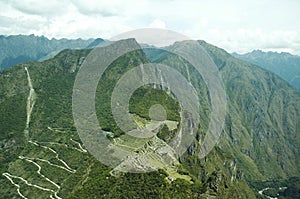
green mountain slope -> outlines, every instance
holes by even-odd
[[[299,90],[300,90],[300,57],[295,55],[292,55],[288,53],[267,52],[259,51],[261,50],[256,50],[249,53],[244,54],[240,54],[234,53],[232,55],[237,58],[244,60],[273,72],[288,82],[293,86]]]
[[[219,147],[227,153],[233,156],[244,178],[250,183],[254,181],[261,181],[278,179],[282,178],[287,179],[294,176],[299,176],[299,141],[299,122],[300,106],[299,93],[285,82],[272,73],[250,64],[234,58],[223,50],[208,44],[203,41],[199,41],[199,44],[204,47],[217,65],[222,74],[228,99],[228,110],[223,137],[220,142]],[[171,64],[167,57],[163,58],[163,53],[158,52],[159,62],[163,59],[163,63]],[[206,118],[204,113],[200,118]],[[200,93],[207,92],[202,90]],[[154,54],[152,51],[150,57]]]
[[[79,39],[75,40],[63,39],[53,39],[49,40],[48,38],[41,36],[42,37],[31,35],[28,36],[24,35],[17,35],[13,36],[0,36],[0,71],[6,68],[23,62],[37,60],[41,59],[45,60],[47,58],[51,58],[60,51],[64,49],[81,49],[86,47],[92,43],[94,39],[85,40]],[[101,39],[96,42],[100,43]]]
[[[236,114],[235,118],[239,118],[240,122],[235,122],[241,124],[234,130],[231,125],[231,129],[227,129],[232,140],[235,144],[243,146],[243,153],[255,160],[259,166],[266,165],[263,172],[269,176],[286,176],[299,175],[299,110],[300,106],[299,101],[299,92],[293,89],[284,81],[278,78],[272,73],[261,69],[245,62],[235,59],[228,54],[219,50],[203,42],[201,42],[206,48],[220,68],[222,72],[226,86],[228,96],[230,101],[229,110],[229,114]],[[234,136],[236,130],[243,133],[238,133],[239,139]],[[269,171],[275,165],[278,167],[272,172]],[[222,56],[225,63],[218,61]],[[242,139],[241,135],[249,136]],[[294,162],[288,166],[287,162]],[[230,117],[231,123],[233,116]],[[214,53],[218,50],[219,53]]]
[[[220,69],[224,80],[228,99],[228,108],[224,131],[218,144],[205,159],[198,159],[199,142],[207,128],[211,111],[207,88],[203,80],[188,63],[177,56],[169,53],[151,52],[151,57],[147,59],[148,52],[135,51],[121,57],[109,67],[98,86],[96,96],[96,108],[98,120],[106,125],[105,130],[112,133],[110,139],[113,141],[120,140],[126,143],[127,138],[111,118],[109,103],[109,97],[116,80],[134,66],[152,61],[170,65],[187,77],[189,73],[197,92],[204,94],[199,96],[201,103],[200,113],[201,125],[193,143],[173,167],[162,168],[155,172],[141,174],[125,173],[112,174],[112,169],[99,162],[88,153],[79,138],[72,116],[72,91],[77,72],[90,50],[64,50],[52,59],[42,62],[30,62],[18,65],[1,72],[0,79],[1,84],[0,93],[1,122],[0,129],[0,173],[0,198],[18,198],[22,196],[29,198],[105,198],[214,198],[255,198],[255,193],[259,198],[258,190],[266,188],[263,182],[299,176],[299,145],[300,95],[286,83],[271,73],[252,65],[234,58],[224,51],[199,40],[199,44],[205,48]],[[147,111],[151,104],[162,102],[170,115],[169,120],[178,121],[178,104],[175,99],[160,90],[154,89],[153,84],[136,90],[130,101],[130,110],[139,124],[144,125],[148,123]],[[162,127],[159,137],[166,141],[172,138],[172,131]],[[177,43],[172,48],[180,48],[183,43]],[[140,143],[131,143],[130,146],[140,147]],[[154,157],[150,157],[153,162],[160,163]],[[141,149],[150,143],[147,139]],[[120,141],[117,146],[124,147]],[[33,86],[30,90],[30,80]],[[32,113],[27,107],[32,107]],[[28,122],[29,128],[25,128]]]

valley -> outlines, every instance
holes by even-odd
[[[149,128],[157,131],[157,135],[146,139],[133,139],[118,128],[111,114],[110,96],[117,81],[122,74],[139,64],[150,62],[146,53],[138,50],[120,58],[109,67],[99,82],[97,89],[95,106],[98,119],[111,143],[110,148],[119,148],[136,154],[128,157],[114,170],[100,162],[89,153],[85,145],[81,142],[72,117],[72,91],[76,75],[81,66],[82,61],[89,54],[90,50],[64,50],[53,58],[42,62],[30,62],[17,65],[1,72],[0,104],[1,113],[0,120],[4,125],[0,125],[1,138],[0,159],[1,163],[0,198],[139,198],[199,198],[203,197],[220,198],[256,198],[268,196],[272,189],[282,188],[281,194],[286,194],[297,186],[297,180],[292,184],[285,183],[300,175],[298,158],[299,142],[300,95],[285,82],[273,74],[248,63],[234,58],[225,51],[202,41],[197,41],[207,51],[221,71],[228,97],[228,106],[224,128],[219,142],[205,158],[201,159],[197,155],[200,149],[203,138],[208,127],[211,110],[207,87],[201,76],[184,60],[174,55],[155,52],[151,61],[170,65],[186,77],[199,93],[200,109],[200,124],[196,137],[183,156],[176,158],[167,144],[176,135],[182,136],[184,132],[180,132],[180,104],[166,90],[154,85],[150,85],[137,89],[130,100],[129,110],[132,117],[139,128]],[[167,122],[157,122],[154,126],[150,126],[149,107],[159,103],[165,107],[167,115]],[[154,172],[142,173],[119,172],[132,167],[152,168]],[[161,158],[162,154],[166,155],[172,164]],[[284,181],[277,186],[275,182]],[[178,43],[176,48],[185,43]],[[14,125],[6,121],[14,121]],[[169,84],[163,79],[165,85]]]

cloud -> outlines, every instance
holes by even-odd
[[[63,0],[53,0],[45,2],[46,1],[36,0],[24,0],[20,1],[16,0],[11,0],[13,1],[8,1],[8,4],[19,11],[25,13],[23,14],[36,15],[41,15],[48,16],[59,15],[63,13],[68,5],[68,2]]]
[[[0,16],[0,30],[1,34],[7,35],[14,34],[31,34],[35,32],[36,30],[44,28],[48,24],[47,20],[44,19],[39,17],[31,16],[20,16],[12,17]]]
[[[155,28],[166,29],[166,23],[164,21],[157,19],[153,20],[149,25],[149,28]]]
[[[1,28],[7,27],[6,28],[10,27],[13,22],[14,24],[14,19],[10,17],[2,16],[0,16],[0,20]]]
[[[167,1],[149,0],[142,0],[138,1],[132,0],[92,0],[88,1],[82,0],[25,0],[21,1],[15,0],[0,0],[0,34],[31,34],[44,35],[50,38],[54,37],[59,38],[65,37],[70,38],[74,38],[78,37],[85,38],[97,37],[108,38],[126,31],[145,27],[170,29],[186,35],[191,38],[196,39],[202,39],[208,42],[221,47],[229,51],[246,52],[256,49],[270,49],[287,50],[300,55],[300,24],[298,20],[300,16],[298,9],[300,6],[300,2],[296,0],[285,1],[273,0],[256,0],[244,2],[237,2],[233,0],[222,2],[213,0],[206,2],[199,0],[184,1],[178,0]]]
[[[260,49],[266,51],[276,51],[280,52],[285,51],[296,54],[299,54],[300,46],[300,36],[298,31],[279,30],[267,31],[259,29],[254,30],[250,29],[229,29],[225,30],[217,29],[210,29],[205,37],[212,43],[218,43],[218,46],[223,48],[230,52],[234,52],[245,53],[251,51],[255,49]]]
[[[81,14],[88,15],[100,15],[104,17],[106,17],[117,16],[118,14],[119,9],[121,9],[121,5],[119,4],[115,1],[111,1],[110,3],[103,1],[90,0],[87,4],[87,1],[85,0],[71,0],[72,3],[77,9]]]

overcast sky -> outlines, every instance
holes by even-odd
[[[92,0],[21,0],[0,0],[0,34],[4,35],[27,34],[44,35],[49,38],[99,38],[108,39],[113,36],[122,32],[136,29],[150,27],[170,29],[186,35],[193,39],[201,39],[225,49],[230,52],[234,51],[243,53],[257,49],[276,51],[280,52],[284,51],[300,55],[300,0],[258,0],[236,1],[230,0],[224,1],[210,0],[206,1],[194,0]]]

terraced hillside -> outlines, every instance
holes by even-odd
[[[80,140],[74,124],[72,113],[72,96],[74,81],[77,73],[90,50],[65,50],[52,59],[41,62],[30,62],[18,65],[1,72],[0,79],[1,84],[0,93],[0,165],[1,178],[0,197],[5,198],[182,198],[186,197],[195,198],[207,197],[216,198],[247,198],[264,197],[258,191],[274,185],[264,181],[282,181],[294,177],[299,177],[299,148],[300,94],[276,76],[255,66],[234,58],[221,49],[199,40],[200,45],[206,49],[221,71],[227,93],[228,107],[224,130],[220,141],[205,159],[199,159],[197,153],[208,125],[211,110],[208,90],[203,80],[186,61],[173,54],[157,52],[151,54],[151,59],[146,58],[149,53],[138,50],[122,56],[108,68],[98,85],[96,96],[96,106],[97,116],[112,144],[141,153],[146,149],[152,151],[151,147],[169,141],[178,127],[180,106],[176,100],[164,90],[151,85],[138,89],[131,98],[130,111],[138,125],[145,126],[149,123],[148,108],[159,102],[165,106],[169,122],[175,124],[172,128],[166,124],[162,124],[156,137],[151,140],[144,140],[143,144],[130,140],[116,124],[111,115],[110,96],[116,82],[125,72],[142,63],[154,62],[168,64],[185,75],[199,92],[201,125],[193,144],[187,148],[187,153],[170,166],[164,167],[156,153],[152,153],[149,157],[151,163],[156,165],[160,170],[147,173],[117,173],[91,156]],[[185,43],[177,43],[169,48],[180,48]]]

